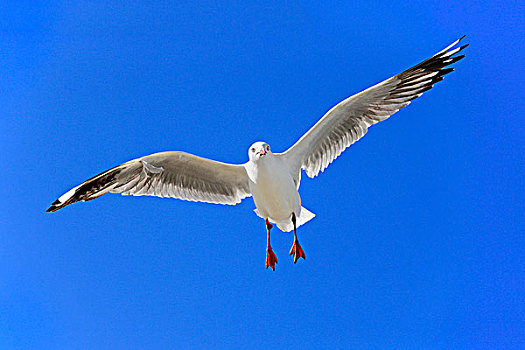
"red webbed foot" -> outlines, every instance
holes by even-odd
[[[268,245],[266,255],[266,268],[271,267],[275,272],[275,265],[277,262],[277,258],[271,247],[271,246]]]
[[[295,239],[289,255],[293,255],[294,257],[294,263],[296,263],[299,258],[301,258],[306,259],[305,254],[302,248],[297,239]]]

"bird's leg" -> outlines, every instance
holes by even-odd
[[[267,235],[267,242],[266,263],[266,268],[271,267],[275,272],[275,265],[277,262],[277,258],[271,247],[270,242],[270,230],[271,230],[273,226],[269,221],[267,217],[266,221]]]
[[[305,254],[301,246],[298,241],[296,231],[296,217],[294,212],[292,212],[292,221],[294,228],[294,243],[291,249],[290,254],[291,256],[293,253],[294,259],[294,263],[296,263],[299,258],[301,258],[305,259]]]

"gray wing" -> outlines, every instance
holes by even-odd
[[[251,195],[246,171],[243,166],[223,163],[199,157],[183,152],[161,152],[133,160],[108,170],[88,180],[64,194],[51,205],[47,212],[53,212],[75,202],[92,200],[108,192],[138,196],[143,195],[178,198],[185,200],[234,205],[241,202],[242,199]]]
[[[347,148],[366,134],[368,127],[387,118],[433,87],[434,84],[442,80],[444,76],[454,70],[446,67],[462,59],[465,55],[453,56],[464,49],[467,45],[454,48],[464,36],[446,48],[423,62],[395,76],[344,100],[330,110],[304,135],[290,148],[282,154],[293,169],[304,169],[309,177],[315,177],[321,172]]]

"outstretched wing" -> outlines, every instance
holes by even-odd
[[[363,136],[371,125],[386,119],[431,88],[436,83],[444,79],[442,77],[455,69],[446,67],[462,59],[464,55],[453,56],[464,49],[469,44],[454,48],[464,36],[446,48],[423,62],[395,76],[344,100],[331,109],[305,134],[290,148],[282,154],[293,169],[304,169],[309,177],[315,177],[321,172],[347,148]]]
[[[187,200],[231,205],[239,203],[242,199],[251,195],[246,171],[243,166],[223,163],[199,157],[183,152],[161,152],[130,161],[106,171],[88,180],[64,194],[51,205],[47,212],[53,212],[75,202],[92,200],[108,192],[137,196],[144,195],[163,197],[172,197]]]

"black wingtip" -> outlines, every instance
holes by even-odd
[[[464,35],[460,38],[459,39],[458,41],[460,41],[464,39],[467,35],[466,34]]]
[[[53,202],[49,208],[47,208],[46,213],[52,213],[56,211],[65,207],[68,203],[61,202],[58,198],[57,200]]]
[[[441,77],[454,71],[454,68],[450,67],[452,68],[449,68],[441,69],[437,75],[437,77]]]
[[[62,204],[58,199],[56,201],[52,203],[50,207],[46,210],[46,213],[54,212],[58,210],[64,206],[59,205]]]

